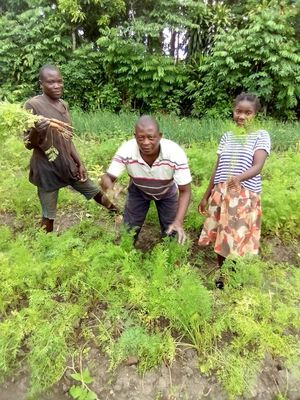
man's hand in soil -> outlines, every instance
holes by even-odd
[[[100,178],[99,182],[102,189],[105,193],[109,190],[113,188],[116,178],[106,173]]]
[[[177,239],[178,243],[183,245],[185,242],[187,237],[181,223],[175,222],[171,224],[166,232],[167,235],[172,235],[173,231],[177,233]]]

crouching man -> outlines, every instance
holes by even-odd
[[[136,230],[135,240],[142,227],[152,199],[155,203],[159,218],[162,235],[172,235],[177,234],[178,243],[184,243],[186,237],[183,227],[183,221],[189,205],[191,194],[191,176],[186,155],[182,148],[173,141],[162,138],[158,123],[154,118],[145,115],[138,120],[135,126],[135,137],[122,145],[117,151],[107,171],[101,179],[101,186],[104,192],[112,188],[116,179],[126,170],[130,178],[127,198],[124,213],[124,224],[130,228]]]

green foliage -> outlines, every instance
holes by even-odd
[[[172,254],[173,243],[169,243],[170,250],[158,246],[149,259],[144,261],[144,273],[136,276],[131,282],[131,287],[128,300],[134,304],[138,301],[141,308],[140,312],[142,320],[144,318],[151,323],[151,320],[155,320],[162,316],[170,321],[175,328],[181,328],[188,329],[193,322],[195,318],[201,323],[209,318],[211,305],[209,295],[207,291],[197,279],[193,272],[184,264],[184,260],[181,255]],[[179,259],[181,265],[179,268]]]
[[[125,9],[125,0],[93,0],[89,1],[83,0],[58,0],[58,9],[73,27],[79,37],[79,30],[83,30],[86,37],[90,40],[95,40],[96,36],[98,33],[99,28],[103,28],[110,25],[111,21],[122,15]]]
[[[112,347],[108,348],[108,353],[111,359],[110,369],[115,369],[120,362],[133,355],[138,357],[139,362],[138,365],[139,372],[144,372],[164,362],[170,362],[174,359],[176,347],[174,341],[174,340],[168,331],[161,334],[158,333],[150,335],[141,327],[128,327],[122,334]]]
[[[142,372],[163,362],[170,362],[175,358],[177,344],[170,334],[173,328],[198,350],[202,372],[208,373],[214,371],[232,398],[243,393],[253,382],[267,353],[279,358],[291,367],[297,364],[296,358],[298,342],[293,333],[300,328],[299,307],[300,275],[298,270],[288,266],[267,264],[257,259],[243,259],[234,265],[235,273],[229,260],[224,267],[227,284],[224,292],[211,293],[203,287],[199,278],[185,261],[189,256],[185,249],[172,242],[167,242],[158,246],[148,255],[137,252],[125,236],[120,246],[113,244],[107,236],[99,237],[99,229],[90,222],[74,228],[58,237],[37,233],[33,240],[23,233],[13,241],[7,228],[1,228],[1,250],[2,272],[0,289],[3,296],[1,311],[4,319],[1,324],[0,351],[0,367],[2,375],[10,373],[18,361],[25,358],[30,368],[32,386],[31,393],[33,397],[56,382],[63,374],[68,356],[74,345],[74,333],[79,321],[96,305],[104,302],[106,306],[98,320],[98,342],[110,357],[111,370],[132,355],[138,358],[138,368]],[[76,399],[93,398],[94,394],[82,385],[71,387],[70,394]],[[81,373],[76,371],[71,376],[74,380],[88,385],[93,380],[84,368]],[[29,353],[20,358],[20,349],[28,348]],[[81,229],[90,234],[79,239],[78,235]]]
[[[19,313],[15,311],[4,321],[0,323],[1,328],[0,347],[0,367],[1,375],[4,375],[10,372],[13,367],[18,353],[21,347],[23,339],[29,330],[28,326],[24,317],[24,313]]]
[[[289,240],[293,237],[299,237],[300,233],[299,226],[299,208],[295,206],[297,199],[300,194],[300,184],[296,168],[295,167],[300,161],[300,153],[295,153],[290,151],[282,154],[277,154],[269,159],[263,172],[263,176],[264,180],[262,197],[263,203],[263,225],[266,232],[271,232],[284,238]]]
[[[0,100],[22,101],[38,93],[38,70],[45,63],[55,64],[62,68],[65,84],[65,98],[71,105],[87,110],[105,108],[114,111],[133,109],[145,112],[167,112],[172,114],[217,117],[230,115],[232,98],[243,90],[255,92],[262,98],[265,113],[283,119],[295,119],[299,100],[299,3],[286,0],[231,2],[204,2],[193,0],[130,1],[126,0],[60,0],[55,4],[46,0],[19,2],[8,1],[1,5],[0,28],[0,61],[1,65]]]
[[[6,102],[0,102],[0,136],[1,140],[5,139],[12,135],[20,135],[24,132],[33,127],[35,123],[38,119],[38,117],[33,115],[18,104],[13,104]]]
[[[267,355],[270,355],[292,371],[299,366],[299,345],[297,337],[300,327],[299,320],[300,271],[296,266],[262,261],[258,258],[244,258],[234,264],[228,259],[223,268],[226,284],[224,291],[211,290],[214,285],[214,273],[206,262],[209,253],[196,253],[192,241],[181,247],[175,241],[165,240],[146,253],[136,250],[132,243],[132,235],[123,233],[120,239],[114,220],[102,209],[65,189],[60,190],[60,211],[76,218],[75,225],[57,234],[47,235],[38,229],[38,200],[34,188],[28,182],[26,168],[30,154],[16,136],[11,134],[2,140],[0,182],[0,217],[13,228],[0,226],[0,375],[4,380],[26,363],[30,376],[30,396],[36,399],[63,376],[71,357],[83,340],[99,348],[108,355],[111,371],[132,356],[137,358],[137,367],[142,373],[162,362],[171,363],[176,356],[178,347],[187,346],[197,350],[201,372],[215,375],[231,398],[236,398],[251,389]],[[284,152],[272,152],[263,170],[263,238],[276,235],[281,239],[297,241],[300,237],[298,202],[300,191],[297,166],[300,162],[299,153],[293,150],[299,137],[298,125],[284,124],[268,120],[275,148],[291,148]],[[203,220],[197,213],[197,205],[205,189],[216,158],[217,139],[229,122],[220,120],[199,121],[160,116],[161,126],[166,135],[186,144],[193,177],[193,201],[186,219],[186,229],[194,238]],[[85,115],[77,110],[73,114],[77,133],[76,144],[91,173],[103,171],[120,143],[130,137],[136,116],[127,112],[116,116],[108,112],[97,112]],[[70,394],[76,400],[97,399],[96,394],[87,387],[93,382],[84,359],[72,367]],[[149,222],[153,224],[153,213]]]
[[[0,49],[1,71],[0,84],[1,88],[0,93],[0,99],[5,98],[12,101],[21,101],[31,96],[37,92],[38,75],[38,71],[41,66],[46,63],[53,63],[60,64],[66,61],[66,57],[71,48],[71,37],[69,36],[68,27],[63,21],[60,15],[49,6],[39,7],[33,5],[22,12],[18,14],[8,12],[0,16]]]
[[[219,140],[223,133],[227,131],[229,126],[232,126],[232,122],[226,119],[216,118],[204,118],[200,120],[195,118],[181,118],[171,115],[156,114],[155,116],[160,124],[160,129],[164,136],[177,142],[182,144],[189,145],[196,143],[209,143],[210,148],[216,147]],[[120,141],[130,137],[133,133],[134,126],[138,118],[137,114],[129,112],[121,112],[117,114],[104,110],[98,110],[94,112],[87,113],[83,113],[79,110],[73,110],[72,115],[73,123],[79,136],[84,138],[86,133],[93,134],[98,140],[103,141],[108,137],[112,142],[116,138]],[[272,141],[272,150],[283,151],[290,149],[296,150],[300,139],[300,124],[296,122],[280,122],[270,118],[266,119],[259,119],[259,126],[270,133]],[[199,152],[199,157],[204,156]]]
[[[125,107],[136,109],[139,108],[145,111],[165,111],[179,113],[180,109],[180,100],[185,79],[184,71],[183,67],[175,66],[172,59],[158,55],[149,55],[145,50],[145,46],[136,42],[131,39],[123,39],[119,37],[117,30],[110,30],[103,36],[98,41],[103,57],[103,66],[106,76],[107,81],[111,83],[122,95],[122,102]]]
[[[38,319],[33,319],[36,324],[31,336],[28,340],[28,344],[30,351],[28,358],[28,363],[30,368],[31,382],[31,395],[35,395],[53,386],[64,374],[67,358],[70,352],[70,344],[68,343],[70,336],[74,331],[74,325],[82,315],[83,309],[79,306],[65,303],[60,305],[57,301],[51,300],[51,296],[47,295],[43,298],[44,293],[33,293],[36,298],[31,298],[30,308],[32,313],[36,310],[41,311],[37,314]],[[45,317],[47,321],[45,324]]]
[[[96,393],[91,390],[87,385],[91,384],[94,380],[90,375],[89,369],[85,368],[84,370],[80,370],[80,372],[76,372],[71,374],[72,379],[73,379],[77,382],[81,382],[81,386],[76,386],[74,385],[70,387],[69,393],[73,399],[78,400],[98,400]]]
[[[265,111],[281,117],[291,118],[295,117],[295,110],[300,97],[299,41],[291,23],[295,10],[287,6],[284,2],[272,1],[268,4],[258,5],[249,15],[246,26],[241,29],[234,27],[225,30],[217,36],[211,56],[201,59],[196,72],[203,78],[199,80],[197,77],[190,81],[188,89],[194,102],[194,115],[213,115],[211,114],[228,115],[230,111],[230,103],[235,95],[242,91],[249,91],[257,94],[265,102]],[[285,7],[285,12],[282,12],[282,7]]]
[[[226,132],[230,132],[238,139],[242,140],[246,138],[248,134],[264,129],[263,126],[263,121],[259,121],[258,119],[253,120],[252,118],[251,120],[244,121],[246,122],[241,126],[239,126],[233,121],[228,122],[228,124],[225,129]]]
[[[108,110],[112,110],[120,109],[122,102],[121,94],[116,86],[108,81],[104,70],[103,61],[103,54],[95,49],[90,45],[86,45],[75,50],[73,54],[73,58],[61,66],[61,70],[62,74],[65,78],[64,91],[64,95],[68,100],[72,107],[92,111],[100,108],[104,108]]]
[[[220,33],[221,29],[227,29],[230,25],[234,15],[226,4],[216,3],[205,5],[204,2],[198,2],[192,11],[191,16],[193,23],[188,30],[187,39],[188,37],[187,55],[188,59],[195,59],[203,54],[211,53],[216,36]]]
[[[61,71],[64,78],[64,94],[68,101],[72,107],[80,107],[85,110],[88,109],[93,110],[102,106],[102,87],[104,80],[104,75],[101,57],[101,53],[94,50],[92,45],[87,45],[79,48],[74,51],[73,56],[68,62],[61,65]]]
[[[81,372],[79,374],[79,372],[71,374],[71,376],[75,381],[82,382],[85,384],[89,384],[93,382],[93,379],[91,377],[88,369],[86,369]]]
[[[69,393],[73,399],[78,400],[97,400],[98,398],[96,394],[83,387],[79,386],[72,386],[70,389]]]
[[[71,339],[75,325],[93,303],[98,300],[106,302],[109,306],[111,318],[127,304],[136,304],[137,310],[132,317],[142,325],[138,330],[138,337],[143,325],[149,328],[150,323],[163,316],[172,318],[177,326],[182,326],[182,319],[188,324],[191,317],[197,311],[203,315],[205,310],[198,310],[200,304],[204,304],[201,293],[193,292],[192,286],[198,287],[199,283],[190,280],[191,271],[186,268],[170,267],[183,256],[183,250],[177,245],[170,243],[166,249],[158,248],[149,261],[142,262],[142,255],[133,250],[130,243],[123,242],[120,246],[107,243],[109,236],[99,242],[99,231],[96,242],[91,241],[89,245],[81,240],[73,238],[73,233],[69,232],[59,237],[37,233],[33,242],[23,235],[11,243],[6,228],[3,232],[4,244],[4,252],[1,283],[2,307],[2,315],[7,315],[7,319],[1,325],[3,333],[0,344],[2,361],[1,366],[2,373],[7,373],[16,361],[19,349],[25,345],[30,351],[27,358],[30,367],[32,387],[31,391],[32,397],[49,387],[63,375],[67,355],[70,353]],[[145,331],[133,349],[126,339],[122,339],[114,351],[110,349],[113,364],[118,363],[122,357],[115,355],[124,352],[120,348],[136,350],[141,359],[140,368],[144,370],[158,364],[163,359],[173,359],[175,352],[175,344],[169,333],[148,335]],[[153,298],[148,299],[144,296],[139,300],[137,296],[142,291],[137,285],[142,278],[141,270],[146,271],[153,262],[157,263],[148,279]],[[157,302],[154,296],[162,292],[167,278],[174,287],[170,292],[172,299],[163,298],[159,301],[165,308],[160,313]],[[25,305],[20,311],[9,317],[9,310],[17,307],[21,298]],[[171,301],[182,310],[178,317],[174,313]],[[149,303],[149,317],[145,315],[147,303]],[[191,284],[191,291],[187,292],[186,285]]]
[[[266,264],[255,258],[244,258],[234,265],[235,272],[232,271],[232,265],[230,261],[224,265],[224,272],[228,282],[226,289],[216,299],[212,316],[212,320],[204,324],[198,338],[198,349],[200,356],[201,371],[206,372],[218,369],[217,376],[233,399],[250,389],[255,377],[259,371],[266,354],[270,354],[285,361],[286,365],[297,363],[294,358],[299,349],[299,342],[293,334],[294,329],[299,329],[299,314],[298,300],[299,276],[298,271],[287,266]]]

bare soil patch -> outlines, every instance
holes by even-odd
[[[95,382],[89,386],[98,396],[100,400],[205,400],[227,400],[228,397],[214,376],[203,376],[199,371],[197,353],[193,350],[186,350],[169,366],[163,365],[141,376],[137,371],[137,366],[124,363],[118,367],[115,373],[108,373],[108,360],[98,349],[92,348],[83,365],[88,367]],[[275,400],[276,396],[281,393],[287,400],[300,400],[300,381],[272,358],[267,356],[261,367],[261,371],[249,394],[238,398],[242,400]],[[26,395],[28,384],[28,375],[23,373],[13,381],[11,380],[0,386],[0,400],[26,400]],[[68,390],[74,383],[68,371],[58,384],[48,394],[41,396],[39,400],[69,400]]]

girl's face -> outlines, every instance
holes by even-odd
[[[242,127],[245,123],[245,122],[250,120],[254,118],[256,114],[255,105],[256,104],[247,100],[243,100],[243,101],[238,102],[234,108],[233,113],[233,118],[237,125]]]

